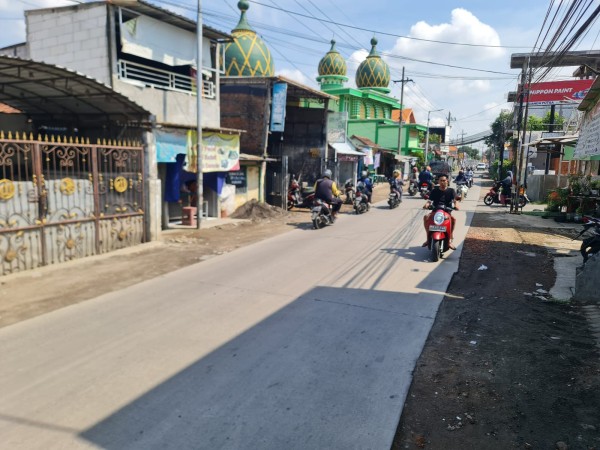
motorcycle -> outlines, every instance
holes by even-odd
[[[465,176],[467,180],[467,187],[470,188],[472,187],[473,183],[473,174],[467,173]]]
[[[430,189],[429,184],[426,182],[421,182],[419,186],[419,190],[420,194],[423,199],[428,199],[431,192]]]
[[[314,189],[310,188],[301,189],[300,185],[296,179],[292,178],[290,185],[288,189],[287,202],[287,208],[288,210],[294,207],[299,208],[311,208],[314,202]]]
[[[388,198],[388,204],[391,210],[397,207],[402,201],[400,194],[401,193],[396,192],[390,184],[390,192]]]
[[[319,229],[324,227],[328,225],[332,225],[335,221],[331,211],[332,211],[332,207],[326,202],[320,199],[315,199],[314,204],[311,210],[311,218],[313,225],[313,229]]]
[[[585,233],[591,230],[591,235],[584,238],[580,247],[580,252],[583,257],[583,264],[585,265],[590,255],[600,253],[600,219],[593,218],[585,215],[584,220],[583,229],[574,239],[581,237]]]
[[[410,196],[414,196],[418,191],[419,193],[419,185],[418,180],[410,180],[408,189],[408,193]]]
[[[353,208],[354,208],[356,214],[363,214],[369,210],[368,195],[363,191],[357,190]]]
[[[467,186],[467,183],[462,181],[458,181],[460,182],[456,182],[457,189],[456,189],[458,196],[462,199],[466,199],[469,190]]]
[[[488,193],[485,196],[483,200],[485,205],[490,206],[493,204],[501,204],[500,194],[502,187],[502,182],[495,182]],[[519,207],[522,208],[529,202],[529,200],[523,188],[521,187],[519,197]],[[507,196],[507,200],[506,201],[507,205],[511,202],[512,194]]]
[[[427,246],[430,252],[430,260],[436,263],[450,247],[450,238],[452,230],[452,225],[450,213],[454,208],[445,206],[442,204],[432,206],[428,209],[435,211],[430,216],[427,222],[428,235],[427,238]]]
[[[353,183],[351,179],[346,180],[346,181],[344,185],[345,195],[345,199],[344,203],[347,204],[353,204],[356,196],[356,192]]]

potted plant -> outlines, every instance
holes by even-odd
[[[582,221],[583,213],[583,207],[581,206],[575,210],[574,221],[575,222],[580,222]]]

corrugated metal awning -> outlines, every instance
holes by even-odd
[[[358,151],[351,145],[346,142],[344,143],[328,143],[328,145],[335,149],[337,153],[338,154],[342,154],[356,156],[365,156],[365,152]]]
[[[103,83],[79,73],[57,66],[35,61],[0,55],[0,102],[8,105],[21,111],[34,119],[40,118],[46,121],[71,119],[80,122],[98,120],[147,121],[151,114],[142,107]]]

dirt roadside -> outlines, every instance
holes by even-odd
[[[541,289],[550,290],[556,276],[546,243],[549,237],[560,240],[556,229],[530,227],[526,220],[508,223],[502,219],[503,209],[494,207],[475,215],[465,242],[458,272],[453,278],[421,357],[417,363],[412,384],[392,449],[556,449],[600,449],[600,361],[598,349],[580,305],[556,303],[525,294]],[[198,230],[173,230],[163,234],[163,241],[115,253],[45,268],[0,279],[0,328],[41,314],[137,283],[298,227],[310,227],[308,210],[289,212],[268,214],[252,222]],[[387,186],[380,185],[375,191],[374,202],[387,197]],[[351,213],[351,206],[345,205],[341,213]],[[478,270],[483,264],[488,270]]]
[[[416,368],[392,450],[409,449],[464,450],[469,449],[580,449],[585,450],[600,449],[600,352],[580,303],[557,303],[544,294],[538,295],[537,290],[549,291],[557,277],[547,242],[552,241],[572,245],[573,231],[530,227],[526,216],[512,224],[503,223],[501,206],[492,214],[483,212],[475,215],[465,241],[458,272],[454,275]]]

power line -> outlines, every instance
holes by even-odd
[[[528,48],[523,46],[509,46],[493,45],[479,44],[461,43],[445,41],[427,39],[408,36],[385,32],[378,30],[369,29],[365,28],[322,19],[318,19],[304,14],[292,11],[276,6],[272,6],[253,0],[249,0],[253,3],[266,7],[282,11],[288,13],[311,19],[334,24],[345,27],[362,31],[366,31],[378,35],[383,35],[414,40],[449,45],[476,47],[517,49]]]

